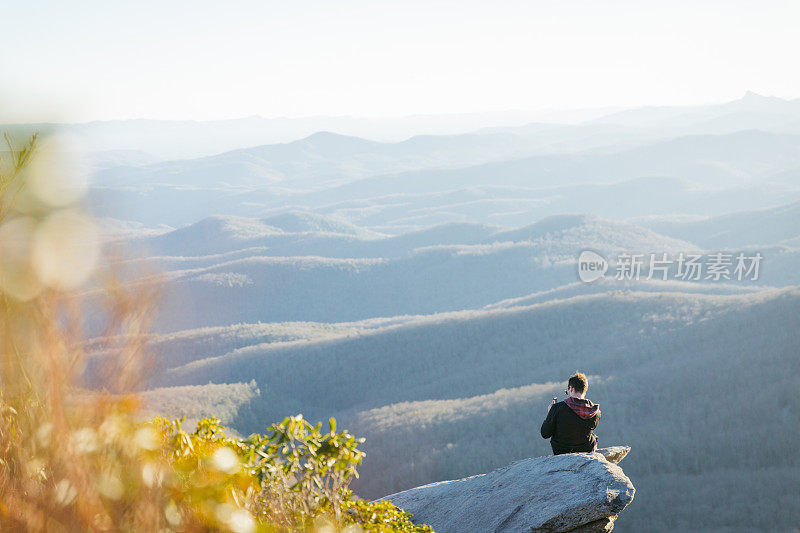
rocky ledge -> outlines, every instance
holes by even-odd
[[[627,445],[599,449],[593,453],[576,453],[524,459],[488,473],[457,480],[438,482],[383,497],[412,514],[415,522],[431,525],[437,533],[492,532],[568,532],[582,533],[611,531],[618,515],[633,499],[635,490],[630,480],[617,465],[631,449]]]

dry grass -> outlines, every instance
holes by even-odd
[[[172,500],[165,487],[147,481],[141,474],[159,460],[152,444],[135,420],[139,406],[136,397],[128,394],[144,376],[147,364],[143,333],[147,331],[157,295],[156,285],[131,287],[118,282],[111,261],[92,266],[94,272],[102,275],[106,306],[106,331],[115,333],[114,357],[108,358],[104,373],[110,390],[87,394],[79,389],[79,380],[86,358],[79,288],[71,285],[70,272],[65,272],[66,284],[53,271],[52,263],[60,261],[59,253],[65,253],[63,269],[76,268],[70,249],[58,250],[58,242],[47,241],[48,222],[66,213],[74,218],[81,216],[78,205],[53,205],[27,192],[26,183],[35,178],[30,162],[38,156],[35,138],[18,149],[10,139],[0,181],[0,222],[4,239],[0,244],[0,378],[0,529],[36,531],[157,531],[170,524],[164,512]],[[67,246],[92,239],[92,235],[73,235]],[[85,227],[77,223],[74,228],[59,228],[67,232]],[[36,263],[49,261],[51,266]]]

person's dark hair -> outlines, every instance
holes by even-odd
[[[573,388],[578,394],[585,393],[588,389],[588,380],[585,374],[577,371],[574,375],[569,378],[568,382],[568,386]]]

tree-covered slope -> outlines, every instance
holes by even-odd
[[[754,529],[772,519],[786,493],[797,489],[798,467],[791,428],[800,422],[800,406],[793,392],[800,365],[800,289],[794,288],[742,295],[708,295],[669,293],[618,293],[581,296],[523,307],[443,314],[339,338],[253,346],[174,369],[163,376],[162,385],[256,381],[261,394],[240,408],[240,430],[246,431],[253,418],[275,419],[290,411],[317,418],[335,415],[367,438],[362,494],[377,496],[432,481],[483,472],[518,458],[550,453],[537,431],[550,397],[561,395],[562,381],[577,368],[592,375],[589,396],[604,412],[598,432],[603,445],[623,443],[634,447],[625,469],[642,495],[620,528],[624,531],[689,529],[703,509],[734,502],[731,512],[712,518],[702,517],[706,526]],[[799,517],[797,509],[785,508],[777,523],[787,525]],[[658,495],[668,488],[672,504],[664,507]],[[704,505],[679,505],[682,498]]]

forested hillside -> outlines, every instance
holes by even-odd
[[[794,374],[800,370],[795,346],[800,345],[800,291],[791,289],[749,296],[712,296],[636,293],[586,296],[499,311],[466,312],[422,318],[404,325],[310,341],[257,345],[173,369],[160,379],[160,384],[234,383],[255,379],[261,394],[240,406],[237,428],[246,433],[254,419],[273,419],[281,412],[300,411],[311,417],[336,416],[367,438],[364,481],[358,489],[372,497],[440,479],[449,479],[486,471],[518,458],[549,453],[548,443],[537,434],[549,398],[561,394],[562,378],[578,367],[592,374],[589,397],[600,404],[604,415],[597,433],[604,446],[623,442],[634,447],[626,469],[643,496],[621,527],[623,531],[680,529],[700,519],[704,508],[687,504],[702,499],[709,508],[736,501],[724,524],[757,527],[761,509],[778,509],[786,490],[797,489],[799,467],[791,450],[793,434],[763,439],[776,426],[789,427],[798,422],[799,406],[791,393]],[[729,480],[745,475],[759,487],[757,500],[744,496]],[[675,490],[671,507],[659,504],[663,486]],[[788,528],[798,516],[789,512],[778,523]]]

